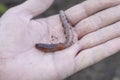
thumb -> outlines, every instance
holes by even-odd
[[[29,16],[31,17],[29,18],[32,18],[38,15],[39,14],[43,13],[43,12],[49,8],[54,1],[55,0],[28,0],[26,1],[22,4],[18,6],[11,9],[12,10],[15,10],[16,13],[16,10],[22,14]],[[14,12],[15,11],[13,11],[13,12]]]

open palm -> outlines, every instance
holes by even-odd
[[[60,20],[58,15],[51,16],[46,18],[36,19],[31,19],[35,16],[41,13],[50,6],[53,1],[51,0],[46,0],[43,4],[42,0],[29,0],[22,4],[9,10],[1,17],[0,24],[0,80],[60,80],[65,78],[80,70],[101,60],[111,55],[120,50],[120,37],[120,27],[117,25],[120,25],[119,21],[120,17],[117,13],[111,14],[115,17],[103,17],[103,22],[101,21],[100,23],[100,16],[105,15],[109,15],[106,13],[109,13],[114,10],[117,10],[119,6],[120,2],[120,1],[117,1],[109,0],[108,3],[104,3],[103,6],[97,6],[96,9],[92,9],[95,7],[88,4],[92,2],[95,6],[96,5],[100,2],[98,0],[94,0],[97,2],[87,1],[72,8],[67,10],[66,14],[68,18],[75,27],[73,27],[74,33],[74,38],[82,38],[78,41],[75,41],[75,44],[74,44],[70,47],[64,50],[53,52],[47,53],[40,51],[35,48],[35,44],[38,43],[55,43],[62,42],[65,40],[64,35],[64,31]],[[83,5],[88,5],[91,10],[89,14],[85,14],[87,13],[84,10]],[[96,12],[106,8],[113,7],[113,6],[117,6],[116,7],[109,9],[103,11],[96,14]],[[75,14],[70,12],[77,10],[78,10],[79,7],[81,11],[76,12]],[[94,24],[93,22],[94,20],[99,20]],[[117,28],[113,28],[114,25]],[[104,1],[105,0],[101,0],[101,2]],[[29,6],[33,5],[33,7]],[[112,24],[113,22],[116,24]],[[110,5],[108,6],[105,5]],[[91,16],[89,17],[86,16]],[[104,35],[102,36],[99,35]],[[101,36],[99,37],[96,36]]]

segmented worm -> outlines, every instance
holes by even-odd
[[[61,20],[64,30],[66,38],[66,41],[62,43],[51,44],[37,43],[35,46],[36,48],[42,51],[47,52],[52,52],[62,50],[71,46],[73,42],[73,36],[72,31],[72,27],[67,18],[63,10],[61,10],[59,14]]]

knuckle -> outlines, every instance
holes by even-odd
[[[94,30],[99,29],[102,22],[102,20],[100,18],[96,17],[90,17],[86,19],[81,22],[82,25],[90,32]]]

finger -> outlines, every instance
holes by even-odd
[[[104,27],[107,25],[109,25],[116,22],[120,20],[120,5],[115,7],[114,7],[103,11],[98,13],[83,20],[77,24],[75,28],[79,37],[81,37],[89,33]]]
[[[73,25],[80,21],[81,20],[97,12],[105,9],[111,7],[115,6],[119,4],[120,4],[120,0],[89,0],[85,1],[82,3],[75,6],[71,8],[66,11],[66,14],[69,20]]]
[[[42,13],[47,9],[48,9],[53,2],[55,0],[27,0],[27,1],[20,5],[16,7],[14,7],[11,9],[9,9],[13,12],[16,12],[20,14],[20,13],[28,16],[28,14],[31,18],[37,16],[37,15]]]
[[[119,37],[120,37],[120,22],[118,22],[114,24],[106,27],[98,30],[94,32],[90,33],[86,35],[82,38],[81,37],[80,44],[82,47],[82,49],[86,49],[92,47],[93,47],[100,44],[112,39]]]
[[[76,72],[91,65],[96,63],[104,59],[105,58],[110,56],[114,54],[119,51],[120,51],[120,37],[118,38],[117,38],[107,42],[96,47],[91,48],[83,51],[79,53],[79,54],[75,59],[75,72]]]

